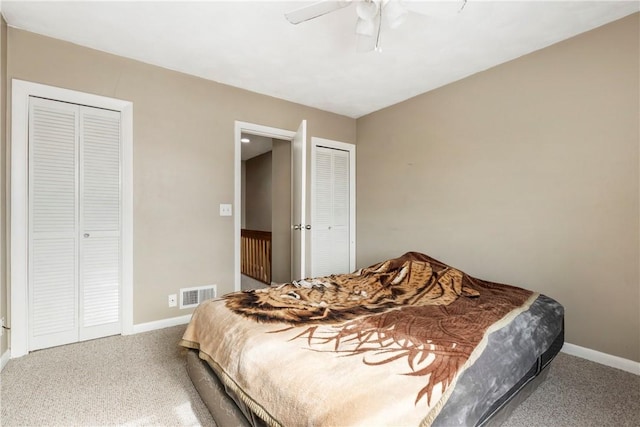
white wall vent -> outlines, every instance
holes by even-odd
[[[198,306],[203,301],[216,297],[217,293],[216,285],[207,285],[198,287],[184,288],[180,289],[180,302],[179,309],[190,308]]]

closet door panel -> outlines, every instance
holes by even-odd
[[[80,191],[81,263],[80,278],[82,286],[80,294],[80,340],[119,333],[121,329],[120,324],[121,273],[120,268],[120,143],[120,115],[116,112],[84,107],[81,114],[80,163]]]
[[[320,276],[349,272],[349,222],[350,198],[349,187],[350,181],[349,158],[349,152],[337,149],[322,147],[317,147],[315,151],[314,196],[313,241],[312,276]]]
[[[331,150],[323,147],[317,147],[315,152],[314,201],[314,217],[312,222],[313,248],[312,265],[313,267],[311,277],[322,276],[334,273],[332,262],[332,253],[333,249],[331,240],[332,210],[332,206],[331,202],[332,196],[332,159]]]
[[[350,247],[349,242],[350,233],[349,226],[350,195],[349,186],[350,188],[349,152],[341,150],[334,149],[332,158],[333,162],[332,215],[331,240],[333,244],[332,261],[333,268],[338,272],[346,273],[349,272],[349,251]]]
[[[74,342],[78,339],[77,320],[77,214],[78,205],[77,184],[77,132],[79,116],[78,106],[36,98],[30,99],[29,143],[29,198],[30,202],[29,217],[30,228],[29,279],[29,346],[31,350]]]

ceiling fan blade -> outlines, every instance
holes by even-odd
[[[403,5],[409,10],[423,15],[438,16],[451,16],[456,14],[462,10],[465,6],[467,1],[465,0],[403,0]]]
[[[286,18],[291,24],[296,24],[313,19],[348,6],[351,2],[351,0],[322,0],[309,5],[284,14]]]

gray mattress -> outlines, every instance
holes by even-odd
[[[520,314],[509,325],[490,334],[487,347],[475,363],[462,373],[449,399],[434,421],[432,426],[484,426],[501,424],[516,406],[528,396],[546,376],[549,364],[562,347],[564,340],[564,309],[558,302],[541,294],[527,311]],[[189,351],[187,355],[187,370],[195,386],[219,427],[236,426],[261,426],[265,423],[248,410],[240,400],[226,389],[206,363],[199,358],[196,351]]]

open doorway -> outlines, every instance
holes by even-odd
[[[291,145],[290,141],[250,133],[241,132],[241,204],[240,208],[241,224],[240,266],[242,291],[266,286],[272,283],[283,283],[291,280]]]
[[[240,121],[235,121],[234,201],[235,208],[234,221],[234,270],[235,274],[234,287],[236,291],[241,291],[241,247],[242,211],[246,201],[242,204],[242,146],[244,145],[241,141],[243,134],[261,136],[276,140],[288,143],[290,155],[287,161],[287,166],[272,168],[279,172],[290,171],[290,185],[282,185],[290,190],[289,201],[277,202],[285,205],[289,204],[289,213],[287,231],[282,230],[282,241],[278,240],[275,244],[290,248],[290,274],[286,277],[286,268],[282,270],[285,282],[290,281],[293,276],[300,278],[305,270],[305,242],[306,228],[301,225],[305,223],[305,210],[306,196],[305,192],[306,136],[306,123],[304,119],[296,131],[287,130]],[[287,218],[286,214],[279,215],[277,223],[284,227],[284,223]],[[282,193],[278,192],[278,197],[285,197]],[[286,251],[283,256],[286,260]],[[271,212],[273,220],[273,208]]]

